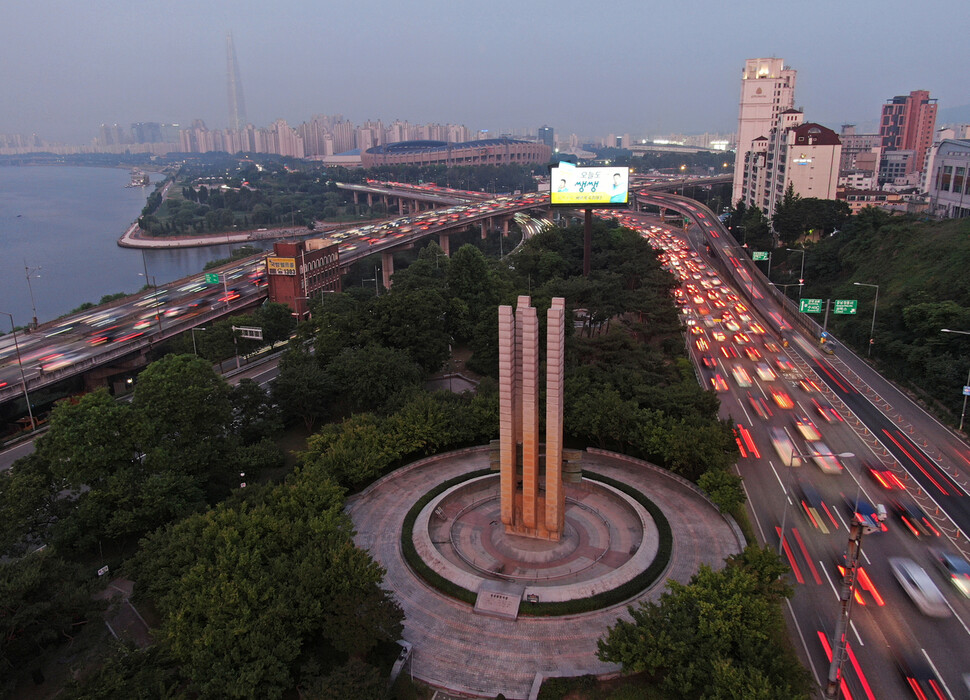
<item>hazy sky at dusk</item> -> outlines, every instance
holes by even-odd
[[[200,0],[133,1],[17,0],[0,8],[0,96],[0,133],[36,133],[50,140],[89,143],[101,123],[148,121],[188,123],[201,117],[211,129],[228,125],[225,35],[233,33],[249,121],[261,126],[283,117],[293,126],[319,113],[340,113],[357,123],[372,119],[456,123],[497,132],[551,124],[558,133],[595,137],[612,132],[654,136],[672,132],[733,131],[736,127],[740,72],[746,58],[777,55],[798,71],[795,104],[805,109],[807,119],[838,129],[841,122],[874,123],[887,97],[927,88],[943,109],[970,104],[970,77],[965,58],[969,14],[965,0],[873,0],[793,2],[612,0],[595,2],[531,0],[438,1]]]

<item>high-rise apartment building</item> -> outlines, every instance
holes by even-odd
[[[737,153],[732,192],[732,204],[742,198],[744,174],[743,161],[746,153],[751,150],[755,140],[762,137],[767,138],[781,113],[794,107],[794,96],[796,71],[784,65],[783,58],[757,58],[747,60],[743,69],[736,148]]]
[[[880,123],[880,137],[884,155],[892,151],[914,151],[906,166],[906,174],[922,171],[925,165],[926,154],[933,144],[937,107],[937,100],[929,97],[929,91],[917,90],[906,95],[894,97],[883,105]]]
[[[790,184],[796,194],[806,198],[835,199],[838,182],[841,142],[835,131],[816,123],[805,123],[802,112],[792,109],[780,113],[776,125],[767,135],[755,138],[750,150],[737,160],[736,170],[742,173],[742,188],[739,198],[749,207],[757,205],[770,219]]]

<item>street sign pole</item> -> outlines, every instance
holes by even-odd
[[[823,334],[827,331],[827,322],[828,318],[831,299],[827,298],[825,301],[825,312],[823,322],[823,326],[822,330]]]

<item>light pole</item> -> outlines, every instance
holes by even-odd
[[[833,453],[811,453],[805,454],[795,453],[793,450],[790,456],[788,466],[787,491],[791,491],[791,475],[793,468],[794,461],[797,459],[805,459],[817,457],[837,457],[843,459],[852,458],[856,456],[853,452]],[[778,554],[781,555],[784,542],[787,516],[789,501],[787,492],[781,527],[781,532],[778,550]]]
[[[874,329],[878,300],[879,285],[875,284],[853,282],[854,286],[860,286],[875,287],[875,295],[873,313],[868,350],[867,351],[867,357],[871,357],[871,349],[874,342]]]
[[[805,249],[796,249],[786,248],[787,251],[792,252],[797,252],[801,253],[801,262],[799,282],[799,299],[802,295],[802,288],[804,281],[804,273],[805,253]]]
[[[190,330],[192,336],[193,348],[193,353],[198,356],[196,341],[194,334],[197,331],[203,332],[207,329],[203,328],[199,328],[193,327]]]
[[[799,286],[794,283],[786,284],[781,284],[769,282],[769,284],[777,288],[783,288],[783,293],[787,299],[787,288],[794,286]]]
[[[33,315],[32,320],[32,328],[37,328],[38,323],[36,308],[32,291],[31,280],[32,276],[38,278],[41,276],[33,274],[43,269],[40,266],[33,268],[28,267],[25,259],[24,263],[25,273],[31,301]]]
[[[967,397],[966,389],[964,389],[963,397],[964,395],[963,405],[959,427],[959,431],[963,432],[964,421],[967,405]],[[941,332],[965,335],[970,335],[970,332],[948,329],[941,329]],[[966,386],[970,386],[970,371],[968,371],[968,377]]]
[[[19,347],[14,320],[11,313],[0,311],[0,314],[6,315],[10,318],[16,354],[22,383],[22,387],[29,417],[31,430],[35,429],[35,424],[27,388]]]

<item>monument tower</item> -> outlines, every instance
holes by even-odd
[[[554,298],[547,313],[546,398],[546,432],[544,445],[539,442],[539,329],[536,311],[528,296],[520,296],[515,310],[510,306],[499,306],[500,438],[500,497],[501,519],[507,533],[558,541],[563,533],[565,499],[562,476],[562,453],[564,325],[565,307],[564,298]]]

